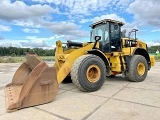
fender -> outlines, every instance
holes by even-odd
[[[151,67],[151,64],[149,55],[147,51],[148,50],[146,50],[143,48],[135,48],[133,51],[132,56],[135,55],[141,55],[146,58],[148,65],[148,69],[152,68]]]
[[[88,54],[93,54],[100,57],[104,62],[106,66],[106,71],[107,75],[110,75],[110,64],[109,60],[108,60],[103,52],[97,49],[93,49],[86,52],[90,53]]]

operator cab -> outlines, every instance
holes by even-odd
[[[90,26],[92,28],[91,35],[91,42],[95,42],[95,36],[101,36],[101,40],[99,41],[100,45],[100,49],[104,52],[110,52],[117,51],[121,51],[122,47],[121,49],[121,26],[125,25],[124,24],[124,23],[118,21],[107,19],[105,19],[101,21],[95,23]]]

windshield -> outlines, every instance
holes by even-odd
[[[91,40],[89,41],[94,42],[95,40],[95,36],[101,36],[101,39],[102,41],[107,39],[109,37],[108,32],[108,27],[107,26],[109,25],[105,24],[101,24],[101,25],[95,27],[91,32]]]

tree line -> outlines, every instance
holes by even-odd
[[[53,49],[47,50],[49,49],[36,48],[30,49],[32,48],[24,48],[10,47],[0,47],[0,56],[21,56],[25,55],[25,52],[34,52],[40,56],[54,56],[55,54],[55,50],[57,49]],[[158,50],[160,53],[160,46],[150,46],[152,47],[148,47],[148,52],[150,53],[154,53]]]
[[[156,53],[157,49],[160,53],[160,45],[158,46],[152,46],[148,48],[149,53]]]
[[[25,52],[35,52],[37,55],[42,56],[54,56],[55,54],[55,49],[53,49],[47,50],[49,49],[36,48],[30,49],[32,48],[24,48],[10,47],[0,47],[0,56],[21,56],[25,55]]]

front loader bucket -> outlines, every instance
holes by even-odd
[[[17,70],[12,80],[12,82],[7,85],[6,85],[5,89],[6,97],[6,104],[7,110],[8,112],[13,111],[26,107],[42,104],[50,102],[54,99],[58,91],[58,85],[57,81],[56,70],[54,67],[50,67],[35,54],[31,53],[33,54],[28,53],[26,56],[27,61],[20,66]]]

